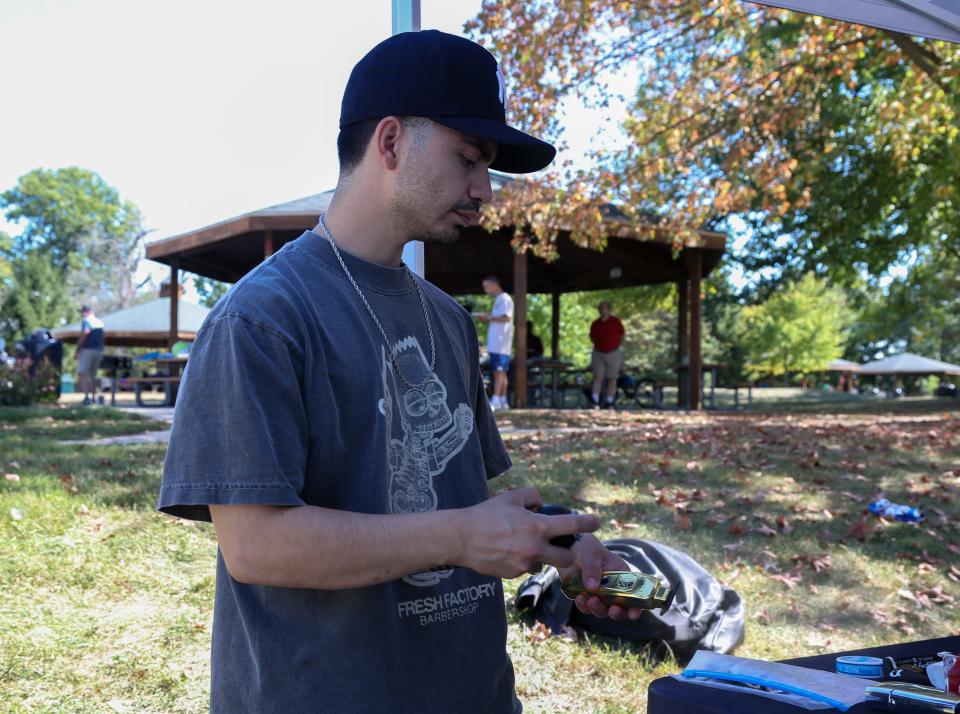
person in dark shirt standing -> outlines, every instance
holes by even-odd
[[[96,399],[97,381],[97,374],[104,346],[104,326],[102,321],[96,316],[93,307],[83,306],[81,310],[81,333],[78,339],[76,351],[78,378],[78,385],[84,394],[83,405],[93,404]],[[102,394],[99,398],[99,404],[104,404],[104,399]]]
[[[609,408],[613,406],[617,387],[617,380],[622,363],[621,343],[625,333],[624,328],[620,320],[612,314],[610,304],[604,300],[598,306],[600,317],[590,325],[590,339],[594,346],[591,363],[593,378],[591,398],[592,408],[601,408],[601,394],[606,380],[605,398],[602,406]]]

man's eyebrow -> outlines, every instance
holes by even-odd
[[[484,143],[476,139],[465,137],[461,139],[462,143],[466,144],[478,150],[484,160],[488,163],[492,163],[496,154],[496,147],[491,151],[489,147],[494,146],[492,143],[488,142]]]

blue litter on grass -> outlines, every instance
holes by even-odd
[[[924,520],[924,515],[918,508],[894,503],[885,498],[881,498],[868,505],[869,511],[875,515],[903,522],[920,522]]]

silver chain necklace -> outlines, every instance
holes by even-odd
[[[319,218],[319,223],[325,234],[325,238],[332,248],[337,259],[345,274],[353,286],[381,334],[387,349],[390,360],[396,374],[410,387],[419,387],[426,383],[434,372],[436,353],[434,335],[423,294],[418,283],[411,273],[408,267],[404,264],[405,271],[410,278],[416,291],[423,313],[430,342],[431,357],[427,375],[424,380],[415,384],[408,381],[398,367],[392,345],[380,321],[377,317],[358,284],[347,267],[337,247],[332,234],[325,222],[325,217],[322,213]]]

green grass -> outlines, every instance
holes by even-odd
[[[750,412],[693,414],[642,412],[533,411],[497,413],[516,467],[494,486],[536,486],[545,499],[598,513],[604,526],[600,537],[638,537],[684,549],[740,593],[747,607],[747,638],[738,655],[775,659],[958,633],[959,571],[949,572],[960,559],[960,417],[955,400],[896,401],[780,406],[765,404]],[[164,449],[162,445],[64,445],[61,441],[133,433],[165,426],[112,410],[75,408],[0,409],[0,472],[20,477],[0,480],[0,712],[203,712],[206,708],[215,547],[212,529],[154,513]],[[518,690],[528,712],[643,712],[649,681],[677,669],[672,661],[655,661],[643,650],[599,637],[543,639],[511,604],[520,579],[506,582],[510,653],[516,666]],[[893,501],[923,506],[928,518],[922,525],[884,523],[863,511],[881,490]]]
[[[0,480],[0,579],[4,600],[0,615],[0,712],[196,712],[205,710],[215,542],[211,527],[181,523],[153,512],[164,450],[163,445],[123,446],[64,445],[60,441],[121,435],[163,428],[162,424],[108,409],[0,409],[0,471],[20,478]]]

